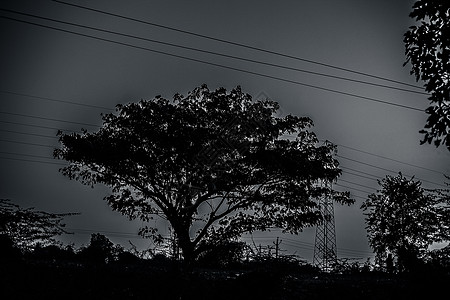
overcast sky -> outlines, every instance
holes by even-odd
[[[312,117],[315,124],[314,130],[320,138],[336,142],[343,174],[335,187],[340,190],[349,190],[357,201],[352,207],[335,206],[337,244],[339,257],[367,257],[371,255],[367,242],[364,220],[360,206],[363,200],[377,189],[376,179],[399,172],[423,180],[423,187],[436,188],[444,186],[444,174],[450,174],[450,154],[446,149],[418,143],[422,136],[418,133],[426,121],[427,96],[411,85],[421,86],[409,73],[409,66],[403,67],[404,57],[403,34],[414,21],[408,17],[414,0],[340,0],[252,1],[84,1],[66,0],[72,3],[165,26],[284,54],[280,56],[159,27],[110,16],[50,1],[3,0],[1,4],[0,19],[1,28],[0,133],[0,197],[11,199],[21,205],[51,212],[80,212],[81,216],[66,218],[67,227],[76,233],[63,240],[87,244],[91,232],[102,232],[114,242],[126,244],[128,239],[142,246],[151,244],[136,237],[139,222],[130,222],[124,217],[112,211],[102,199],[109,191],[100,185],[92,189],[63,177],[58,170],[63,162],[52,160],[52,149],[58,145],[55,135],[57,130],[96,130],[101,123],[100,114],[111,112],[116,104],[150,99],[157,95],[170,98],[177,92],[184,94],[205,82],[212,90],[222,86],[230,90],[237,85],[256,98],[268,97],[280,103],[281,113]],[[278,231],[254,234],[256,243],[272,243],[278,235],[283,241],[280,247],[311,261],[314,241],[314,227],[297,236],[283,236]],[[9,12],[5,9],[107,30],[186,47],[182,48],[72,26]],[[186,46],[199,49],[291,68],[291,70],[189,50]],[[101,40],[38,26],[34,23],[105,39]],[[392,80],[388,81],[343,71],[347,69]],[[325,74],[326,76],[297,71],[293,69]],[[353,81],[329,77],[344,77]],[[29,22],[18,22],[5,17]],[[398,89],[379,86],[389,85]]]

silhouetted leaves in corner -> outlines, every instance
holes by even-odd
[[[425,135],[421,143],[433,143],[437,146],[444,145],[450,150],[450,1],[444,0],[420,0],[415,2],[410,17],[422,22],[417,26],[411,26],[404,36],[405,52],[407,59],[404,64],[411,63],[412,68],[410,73],[415,75],[417,81],[422,79],[425,83],[425,91],[430,93],[430,105],[425,111],[429,115],[425,128],[421,133]]]

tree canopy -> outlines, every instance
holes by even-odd
[[[22,208],[8,199],[0,199],[0,229],[1,233],[6,234],[12,241],[15,246],[22,249],[26,249],[34,246],[38,243],[42,245],[53,243],[53,237],[61,234],[68,233],[64,228],[65,226],[62,222],[64,217],[67,216],[76,215],[76,213],[67,213],[57,214],[40,211],[37,211],[33,208]]]
[[[114,244],[105,236],[101,234],[97,233],[98,234],[91,234],[90,244],[84,248],[80,252],[81,256],[89,263],[98,264],[103,264],[111,262],[115,259],[115,252]]]
[[[132,219],[138,218],[146,222],[157,216],[168,221],[182,250],[184,259],[190,261],[213,245],[236,238],[243,233],[277,227],[292,233],[298,233],[302,228],[316,224],[321,218],[315,198],[326,193],[333,196],[337,202],[348,204],[352,203],[348,193],[337,192],[319,182],[335,180],[341,173],[338,161],[333,157],[336,147],[330,142],[320,143],[312,130],[313,122],[310,118],[290,115],[276,118],[275,113],[280,106],[272,100],[255,101],[238,87],[228,91],[222,88],[212,91],[204,84],[185,95],[176,94],[171,101],[158,96],[153,99],[117,106],[116,113],[103,115],[103,125],[97,132],[59,133],[61,147],[54,152],[55,157],[66,160],[71,164],[61,169],[64,175],[88,185],[101,183],[111,187],[112,193],[104,198],[111,207]],[[140,234],[158,236],[157,228],[144,227]]]
[[[419,26],[411,26],[404,36],[405,52],[407,59],[405,65],[410,61],[412,68],[410,73],[415,75],[417,81],[422,79],[425,83],[425,88],[426,92],[430,93],[430,106],[426,109],[426,113],[429,114],[424,130],[420,131],[425,135],[422,143],[433,143],[437,146],[444,144],[450,151],[450,2],[447,0],[420,0],[415,2],[410,16],[421,22]]]
[[[397,258],[399,270],[407,270],[427,249],[434,241],[441,241],[448,232],[443,225],[444,218],[448,215],[448,209],[442,206],[442,199],[428,192],[421,187],[421,182],[413,179],[407,179],[400,172],[398,176],[387,176],[379,182],[381,188],[377,193],[371,194],[367,200],[363,203],[362,208],[365,212],[369,242],[377,256],[382,262],[388,253]]]

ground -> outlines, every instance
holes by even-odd
[[[279,299],[283,300],[298,299],[401,299],[430,299],[442,293],[450,280],[450,273],[431,273],[395,275],[372,272],[349,274],[324,274],[307,267],[287,270],[282,268],[263,265],[222,270],[204,268],[195,270],[189,276],[180,274],[176,264],[164,262],[92,265],[69,262],[34,261],[28,262],[21,261],[3,264],[1,271],[2,275],[1,288],[2,299],[28,299],[38,297],[48,299],[207,299]]]

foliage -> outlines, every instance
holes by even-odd
[[[220,244],[209,245],[209,249],[201,253],[198,258],[200,265],[204,265],[208,267],[226,267],[234,265],[241,263],[244,257],[244,252],[246,245],[244,242],[234,241],[221,241]]]
[[[388,176],[379,182],[381,189],[376,193],[369,195],[369,199],[364,202],[361,208],[365,211],[369,242],[377,256],[378,260],[384,261],[389,253],[393,254],[397,259],[397,263],[400,271],[406,270],[416,264],[432,242],[440,240],[441,231],[440,222],[441,210],[439,199],[428,193],[421,186],[421,182],[413,179],[408,179],[400,173],[396,177]]]
[[[321,218],[317,205],[313,198],[325,193],[332,193],[338,202],[349,204],[353,202],[347,193],[338,193],[320,185],[319,181],[334,181],[341,173],[337,160],[333,157],[336,147],[328,141],[320,145],[316,136],[310,129],[314,125],[309,118],[289,115],[282,118],[273,116],[279,107],[276,102],[269,100],[253,102],[251,96],[242,92],[240,86],[228,92],[223,87],[211,92],[205,84],[184,96],[176,94],[172,102],[159,96],[153,99],[117,106],[117,113],[103,115],[103,125],[99,131],[67,134],[59,133],[61,147],[54,152],[55,157],[66,160],[71,164],[61,170],[64,175],[91,186],[102,183],[112,188],[112,194],[104,198],[111,207],[132,219],[139,218],[146,222],[156,216],[168,220],[186,261],[192,261],[210,245],[235,238],[243,233],[277,227],[292,233],[298,233],[303,227],[316,224]],[[161,240],[156,228],[144,227],[140,234],[155,236],[156,241]],[[296,134],[296,138],[287,138],[286,134]]]
[[[336,263],[333,267],[333,273],[340,274],[351,274],[366,273],[370,272],[373,267],[370,262],[370,258],[367,259],[366,262],[362,263],[357,259],[341,258],[336,261]]]
[[[428,259],[429,264],[436,270],[439,269],[443,269],[449,271],[450,271],[450,244],[440,249],[437,249],[430,251]]]
[[[450,241],[450,188],[444,189],[436,189],[432,191],[433,196],[439,204],[437,208],[438,208],[438,215],[440,220],[439,235],[441,241]],[[449,176],[445,176],[447,180],[450,179]],[[445,183],[448,185],[450,183]]]
[[[74,250],[73,246],[64,246],[60,244],[55,243],[50,245],[44,246],[37,244],[33,252],[32,251],[32,256],[36,259],[55,262],[59,262],[63,261],[70,262],[74,262],[76,259],[76,254]]]
[[[15,246],[21,249],[26,250],[32,248],[37,244],[48,245],[54,242],[53,237],[62,234],[68,234],[68,232],[64,229],[65,225],[61,223],[64,217],[69,216],[76,215],[76,213],[67,213],[57,214],[34,210],[34,208],[21,208],[20,206],[13,203],[8,199],[0,199],[0,221],[3,232],[10,238]]]
[[[410,16],[421,22],[419,26],[411,26],[404,36],[405,52],[407,59],[405,66],[409,61],[412,65],[411,74],[415,74],[417,82],[420,79],[425,81],[425,90],[432,95],[429,98],[431,105],[426,109],[426,113],[429,114],[425,128],[421,133],[425,134],[422,143],[429,143],[433,142],[437,146],[443,144],[450,150],[450,48],[450,2],[446,0],[418,0],[414,5]]]
[[[115,260],[118,255],[121,251],[117,251],[118,249],[107,237],[101,234],[97,233],[91,235],[90,244],[84,248],[80,251],[80,255],[83,259],[89,263],[96,264],[103,264],[111,262]]]

